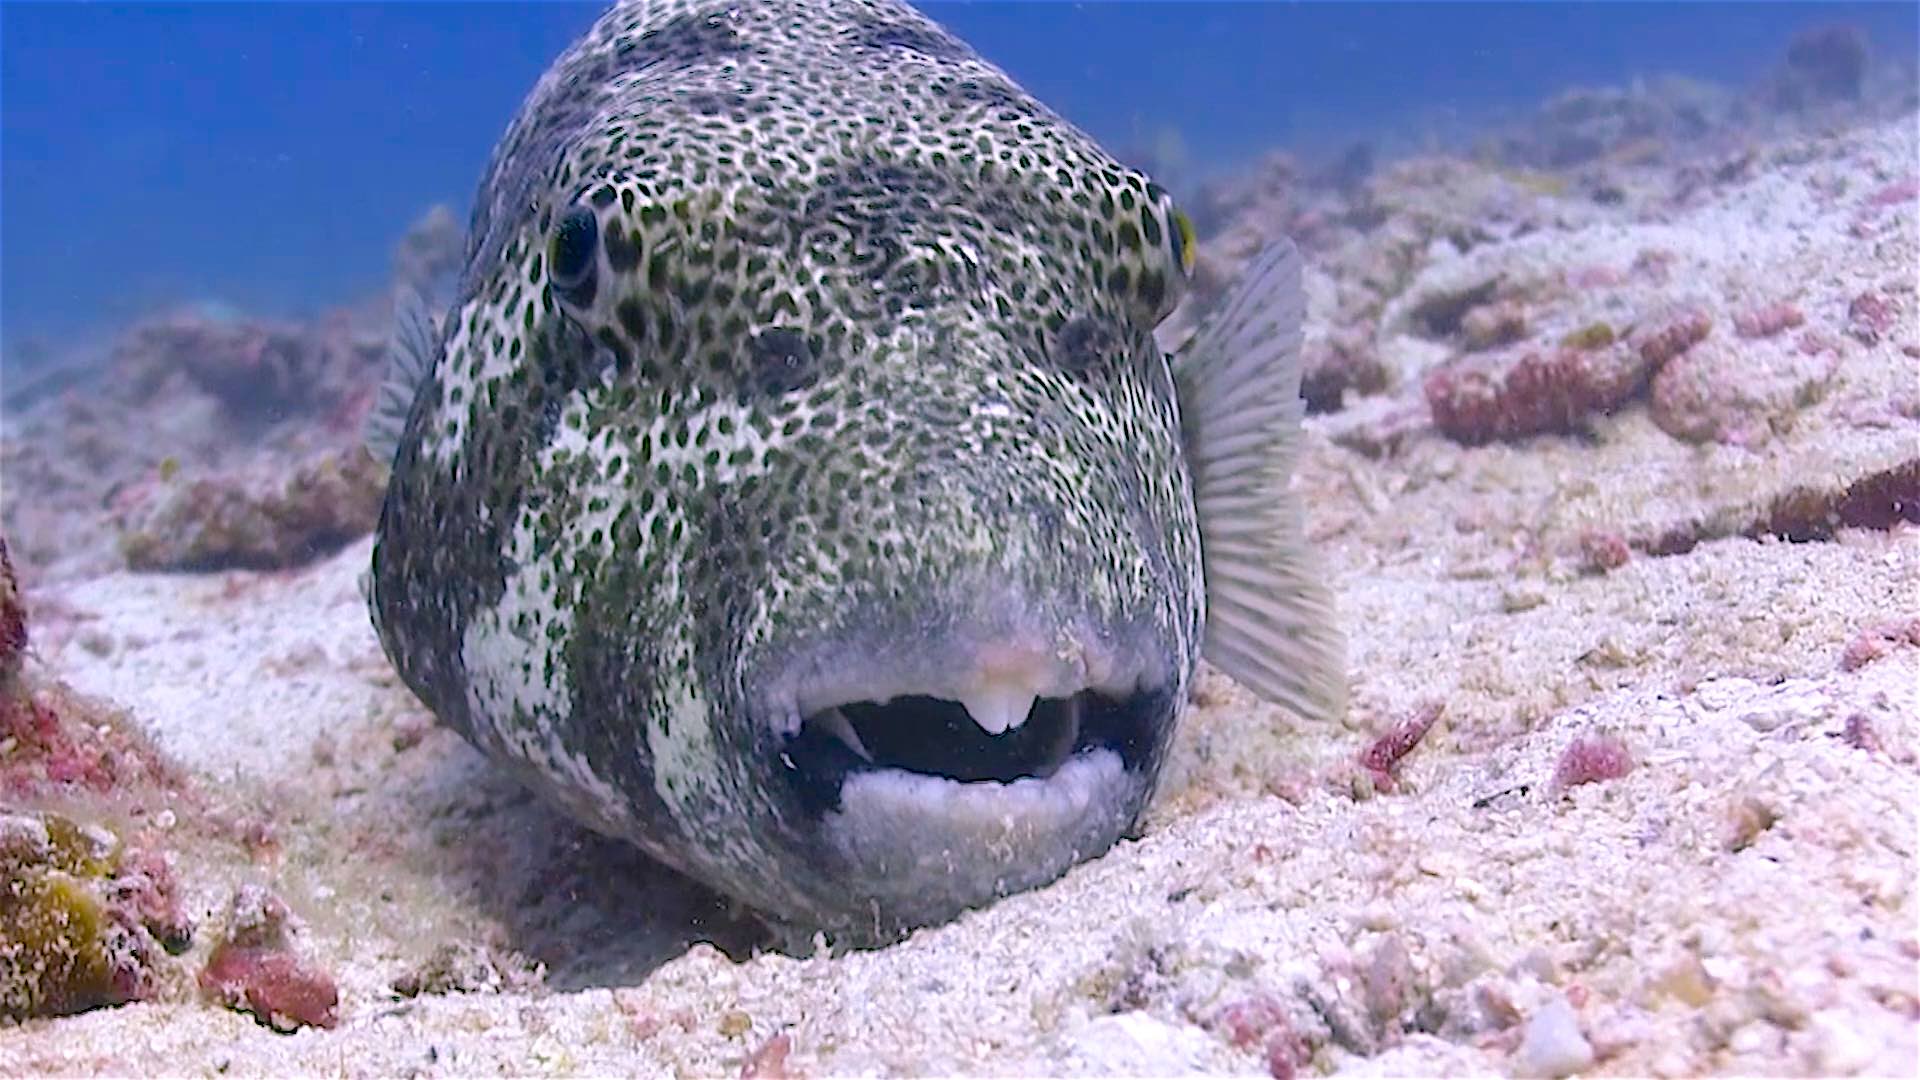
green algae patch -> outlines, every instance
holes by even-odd
[[[117,842],[109,835],[86,829],[59,815],[9,814],[0,818],[0,1017],[12,1019],[66,1014],[130,1000],[140,984],[125,937],[113,924],[102,894],[117,863]]]
[[[1586,351],[1602,348],[1613,344],[1618,339],[1612,326],[1605,322],[1594,322],[1566,334],[1561,340],[1560,344],[1565,347]]]

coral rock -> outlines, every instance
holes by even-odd
[[[251,1013],[262,1023],[277,1030],[291,1031],[303,1026],[332,1027],[337,1023],[338,989],[331,976],[296,953],[289,935],[290,912],[282,901],[259,887],[244,887],[236,892],[230,905],[228,937],[217,946],[197,979],[203,993],[230,1008]]]
[[[18,672],[22,656],[28,644],[27,615],[4,536],[0,536],[0,688],[4,687]]]
[[[377,520],[385,480],[382,467],[357,447],[313,459],[279,477],[252,472],[192,478],[183,474],[162,479],[128,496],[118,510],[122,551],[131,567],[140,570],[202,570],[287,567],[314,559],[371,530]]]
[[[1863,344],[1872,345],[1878,343],[1895,322],[1898,314],[1894,303],[1887,296],[1869,289],[1850,300],[1848,311],[1848,333]]]
[[[1370,343],[1355,335],[1337,335],[1325,341],[1309,344],[1306,350],[1301,392],[1310,412],[1319,413],[1337,411],[1343,407],[1348,390],[1361,394],[1376,394],[1386,388],[1389,380],[1387,369]]]
[[[1797,349],[1765,344],[1742,346],[1716,340],[1705,342],[1664,365],[1652,381],[1651,414],[1656,424],[1674,438],[1693,443],[1713,442],[1752,447],[1765,443],[1775,433],[1787,429],[1798,411],[1820,400],[1836,366],[1833,355],[1808,356]]]

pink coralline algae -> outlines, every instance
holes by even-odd
[[[1572,432],[1584,418],[1613,410],[1635,396],[1645,383],[1646,365],[1634,351],[1617,345],[1587,350],[1574,346],[1530,346],[1503,352],[1462,357],[1430,373],[1422,385],[1437,428],[1452,439],[1471,445],[1555,432]]]
[[[1920,197],[1920,176],[1910,176],[1878,188],[1867,198],[1866,205],[1871,208],[1882,208],[1900,204]]]
[[[1618,532],[1590,531],[1580,535],[1579,544],[1582,561],[1586,567],[1596,571],[1607,572],[1624,566],[1631,558],[1631,550],[1628,540]]]
[[[1883,294],[1872,290],[1867,290],[1854,297],[1849,303],[1847,333],[1865,345],[1875,345],[1892,328],[1897,318],[1897,310],[1893,301]]]
[[[1688,307],[1670,312],[1637,328],[1631,338],[1631,344],[1651,370],[1656,370],[1705,339],[1711,331],[1713,323],[1710,314],[1702,308]]]
[[[1276,1080],[1291,1080],[1311,1056],[1311,1048],[1305,1038],[1295,1031],[1281,1002],[1271,994],[1258,994],[1226,1004],[1214,1017],[1211,1026],[1238,1049],[1261,1049],[1269,1075]]]
[[[283,901],[258,887],[241,888],[231,900],[228,937],[217,946],[197,979],[203,993],[230,1008],[250,1013],[262,1023],[279,1031],[292,1031],[304,1026],[331,1027],[337,1023],[338,990],[331,976],[299,955],[293,948],[288,931],[290,913]]]
[[[1565,335],[1558,344],[1529,343],[1482,354],[1461,356],[1429,373],[1422,387],[1436,427],[1453,440],[1470,445],[1551,433],[1571,433],[1591,417],[1612,412],[1641,395],[1653,373],[1704,339],[1713,325],[1710,316],[1696,308],[1681,308],[1647,319],[1621,341],[1609,325],[1598,322]]]
[[[1626,776],[1634,766],[1632,755],[1623,740],[1616,736],[1607,734],[1584,734],[1573,740],[1558,759],[1552,781],[1553,790],[1562,791],[1578,785],[1616,779]]]

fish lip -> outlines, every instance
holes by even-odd
[[[987,677],[984,673],[1000,657],[1017,653],[1030,662],[1021,679],[1036,697],[1064,698],[1087,689],[1118,698],[1141,686],[1170,681],[1172,665],[1144,634],[1103,632],[1087,620],[1076,620],[1047,633],[1026,626],[1008,629],[988,625],[923,634],[875,632],[839,635],[791,651],[750,694],[752,710],[775,735],[793,737],[807,719],[837,706],[917,696],[959,700]]]

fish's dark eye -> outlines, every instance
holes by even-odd
[[[550,275],[554,287],[568,300],[583,305],[591,301],[599,241],[599,226],[595,214],[587,207],[575,207],[567,212],[558,223],[551,242]]]
[[[788,328],[769,328],[755,335],[752,342],[753,371],[752,377],[758,389],[767,394],[780,394],[803,388],[812,382],[817,374],[814,351],[807,340],[799,331]]]

